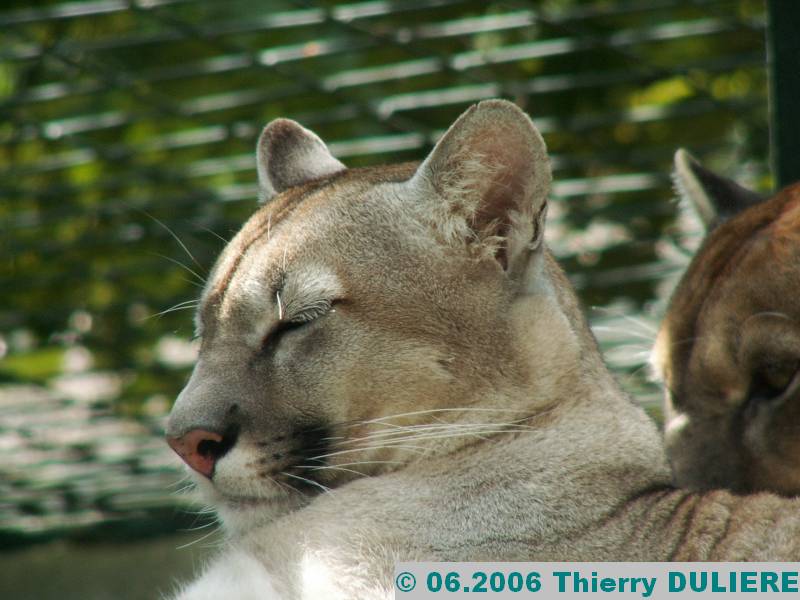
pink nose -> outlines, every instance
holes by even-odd
[[[167,443],[181,458],[188,466],[205,476],[211,479],[217,461],[227,450],[223,445],[223,436],[216,433],[200,429],[194,429],[179,437],[167,437]]]

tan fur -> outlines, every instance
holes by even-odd
[[[677,483],[690,488],[728,487],[738,491],[769,490],[791,495],[800,492],[800,271],[800,185],[795,185],[760,203],[752,204],[718,224],[707,236],[674,293],[657,339],[655,367],[662,374],[667,389],[666,442]],[[693,202],[696,195],[705,196],[699,203],[714,222],[713,203],[725,202],[726,186],[718,185],[715,199],[689,169],[680,172],[681,186]],[[704,170],[707,181],[716,176]]]
[[[604,365],[571,287],[541,240],[550,171],[544,144],[527,116],[509,103],[494,100],[474,107],[458,120],[421,166],[347,171],[288,190],[258,211],[223,253],[199,310],[203,340],[199,361],[169,420],[168,435],[180,436],[197,427],[221,432],[238,427],[237,443],[219,460],[212,480],[196,477],[207,498],[218,507],[231,541],[207,572],[178,597],[195,600],[220,594],[273,598],[392,598],[391,572],[397,560],[609,560],[800,559],[800,504],[767,496],[742,499],[723,493],[695,495],[672,489],[658,431],[645,414],[622,393]],[[266,334],[265,351],[249,340],[255,323],[278,323],[281,305],[291,306],[290,292],[321,269],[336,276],[338,297],[320,297],[331,309],[274,341]],[[324,439],[315,440],[319,469],[287,466],[286,457],[301,454],[294,438],[299,423],[326,428]],[[302,474],[319,484],[306,486],[290,476]]]

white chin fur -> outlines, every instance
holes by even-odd
[[[196,485],[196,494],[200,502],[215,509],[226,533],[230,535],[235,535],[253,528],[257,525],[263,525],[304,506],[309,501],[299,493],[289,495],[283,490],[276,486],[273,493],[268,493],[274,490],[259,490],[258,495],[239,495],[235,493],[224,493],[207,478],[193,473],[193,479]]]
[[[216,503],[217,513],[227,533],[234,535],[240,534],[259,526],[264,525],[300,508],[308,502],[298,495],[297,499],[291,500],[287,498],[259,499],[249,499],[243,502],[223,500]]]

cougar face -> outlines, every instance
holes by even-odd
[[[507,273],[514,267],[514,254],[538,235],[531,217],[524,243],[496,243],[497,228],[508,226],[492,212],[478,213],[470,198],[494,193],[500,203],[511,192],[534,189],[544,198],[550,170],[519,175],[516,161],[528,159],[535,131],[531,126],[514,134],[529,119],[505,103],[489,104],[459,120],[423,164],[349,170],[331,156],[317,136],[290,120],[273,121],[264,131],[257,147],[260,182],[267,200],[223,251],[203,293],[195,325],[202,344],[195,369],[173,408],[167,428],[168,442],[194,471],[198,484],[228,521],[251,509],[277,514],[298,507],[321,492],[356,478],[390,471],[434,452],[445,452],[469,441],[459,437],[431,446],[423,431],[412,444],[393,442],[394,434],[409,426],[434,420],[451,423],[479,397],[483,407],[526,375],[520,352],[506,343],[510,335],[507,313],[516,285]],[[511,130],[504,150],[478,133],[483,111],[496,120],[501,133]],[[470,168],[481,177],[455,177],[466,159],[462,149],[472,150]],[[491,161],[517,152],[512,174]],[[457,137],[459,153],[450,149]],[[487,364],[487,353],[498,359]]]
[[[787,494],[800,493],[800,287],[800,186],[789,187],[766,201],[701,167],[684,153],[677,154],[678,185],[697,206],[707,225],[711,229],[675,292],[658,336],[656,366],[662,372],[667,389],[666,443],[678,483],[694,488],[727,487],[742,491],[765,489]]]

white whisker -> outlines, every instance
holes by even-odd
[[[527,412],[523,409],[482,408],[474,407],[461,407],[459,408],[442,408],[432,409],[395,414],[364,421],[361,422],[365,424],[372,423],[380,423],[389,419],[404,417],[438,413],[467,412]]]
[[[360,461],[349,463],[342,463],[336,466],[341,467],[345,467],[362,465],[383,464],[389,464],[400,465],[404,463],[401,461],[375,460],[377,461]]]
[[[327,493],[332,493],[331,489],[319,483],[309,479],[282,471],[281,474],[304,482],[311,485],[318,487]]]
[[[492,428],[496,429],[505,428],[509,431],[522,431],[535,429],[534,427],[520,424],[515,422],[509,423],[460,423],[433,425],[429,425],[391,426],[395,428],[390,431],[379,431],[355,438],[349,438],[337,445],[343,445],[381,438],[397,438],[406,434],[417,434],[427,432],[447,431],[471,429],[480,431],[483,428]]]
[[[154,255],[164,259],[182,268],[195,277],[201,285],[205,285],[205,280],[202,276],[192,269],[183,263],[177,260],[165,255],[158,253],[153,253]]]
[[[213,515],[216,514],[216,509],[210,506],[202,508],[190,510],[186,511],[199,516]]]
[[[373,448],[394,448],[397,443],[415,442],[425,440],[436,440],[464,436],[480,436],[507,433],[511,433],[515,430],[503,429],[478,429],[473,431],[450,433],[426,433],[409,435],[388,441]]]
[[[354,474],[360,476],[365,476],[364,473],[351,469],[341,467],[337,466],[325,465],[316,466],[304,465],[297,465],[296,468],[305,469],[313,471],[327,471],[332,470],[345,472]]]
[[[202,290],[204,286],[201,284],[185,277],[181,277],[181,280],[197,288]]]
[[[176,550],[180,550],[185,549],[191,546],[201,542],[212,536],[220,531],[221,527],[218,527],[201,537],[196,540],[191,541],[187,543],[177,547]]]
[[[186,473],[175,481],[170,484],[169,483],[170,487],[178,488],[179,486],[183,486],[187,484],[193,485],[194,483],[191,477],[188,473]]]
[[[176,233],[173,230],[160,220],[147,212],[142,210],[141,212],[147,216],[154,221],[168,232],[197,266],[202,270],[203,268]],[[202,277],[200,281],[203,281]]]
[[[193,299],[194,300],[185,301],[177,304],[165,310],[148,316],[141,320],[144,321],[156,317],[162,316],[169,313],[182,310],[187,310],[196,308],[199,304],[199,300]]]
[[[410,434],[392,439],[386,440],[379,444],[362,446],[311,457],[309,460],[318,460],[344,454],[361,451],[388,449],[409,449],[423,453],[429,451],[430,447],[408,445],[408,442],[426,441],[452,438],[463,436],[481,436],[505,433],[524,432],[529,432],[536,429],[528,427],[513,429],[500,425],[490,424],[482,428],[476,428],[470,431],[461,431],[453,433],[449,430],[442,432],[427,432]]]
[[[366,446],[364,447],[347,449],[315,456],[308,459],[309,460],[319,460],[345,454],[362,451],[379,449],[384,446]],[[392,446],[396,449],[404,449],[421,453],[428,449],[422,447],[404,446]]]
[[[209,228],[204,226],[200,228],[211,234],[224,243],[228,245],[229,241]]]
[[[202,530],[219,524],[215,521],[210,521],[210,522],[197,526],[193,526],[188,528],[182,529],[179,531],[188,532],[193,532]],[[199,517],[202,514],[197,513]]]
[[[617,317],[637,326],[650,334],[651,338],[655,337],[658,331],[657,327],[643,319],[632,316],[623,312],[619,308],[609,307],[593,306],[592,311],[602,312],[613,317]]]
[[[522,413],[527,415],[516,420],[520,421],[533,418],[538,415],[530,415],[527,410],[523,409],[489,408],[469,407],[454,407],[450,408],[441,408],[388,415],[369,420],[353,420],[334,422],[329,425],[331,427],[344,428],[349,429],[366,425],[376,424],[383,425],[387,427],[403,427],[403,425],[389,423],[384,421],[398,418],[436,413],[463,413],[470,412],[489,413],[493,412],[502,413]]]
[[[274,478],[270,478],[270,481],[276,484],[288,495],[292,493],[299,494],[303,493],[287,484],[281,482]]]

